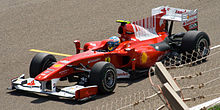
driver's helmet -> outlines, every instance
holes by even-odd
[[[116,36],[112,36],[111,38],[110,36],[108,43],[107,41],[108,47],[108,51],[113,51],[116,47],[117,49],[117,47],[120,43],[120,38],[119,38]]]

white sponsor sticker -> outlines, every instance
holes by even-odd
[[[65,63],[65,64],[70,62],[71,61],[63,60],[59,62],[64,63]]]
[[[100,58],[96,58],[98,59],[94,59],[87,62],[89,63],[96,62],[102,59]]]

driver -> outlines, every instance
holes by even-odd
[[[111,38],[110,36],[108,43],[107,41],[108,51],[113,51],[116,47],[117,49],[117,47],[120,43],[120,38],[116,36],[112,36]]]

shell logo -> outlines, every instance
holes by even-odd
[[[189,19],[189,15],[187,15],[187,19]]]
[[[147,62],[147,54],[144,52],[143,51],[141,58],[141,63],[144,64]]]

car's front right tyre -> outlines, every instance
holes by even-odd
[[[116,70],[113,64],[112,64],[108,62],[96,62],[98,63],[94,64],[91,70],[89,80],[89,85],[97,85],[98,87],[98,92],[102,94],[110,93],[113,92],[116,86],[117,80]]]

